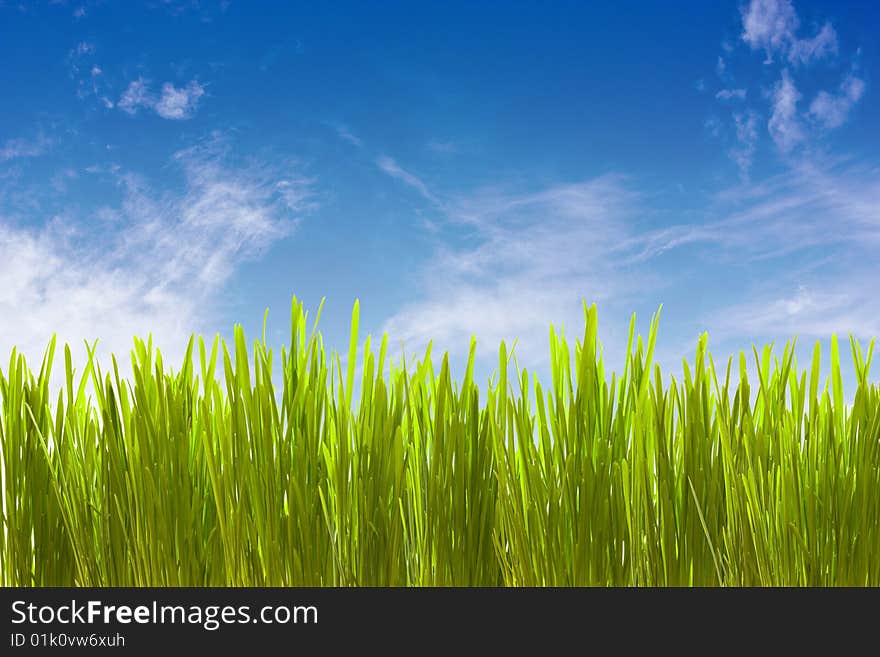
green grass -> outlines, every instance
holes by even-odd
[[[385,337],[375,352],[369,338],[359,352],[358,308],[355,304],[348,359],[328,353],[302,306],[293,299],[290,342],[278,359],[261,339],[249,348],[239,327],[232,345],[191,340],[180,370],[171,370],[151,343],[135,340],[129,379],[122,380],[115,358],[103,370],[92,354],[82,372],[75,372],[68,347],[63,352],[63,377],[51,378],[56,345],[52,342],[36,374],[15,351],[0,374],[0,446],[2,450],[2,533],[0,537],[0,583],[9,586],[343,585],[528,585],[879,585],[880,569],[880,390],[868,380],[873,341],[866,354],[851,340],[857,385],[851,405],[844,401],[837,342],[832,340],[830,380],[821,381],[818,344],[808,371],[799,370],[791,345],[777,358],[769,348],[753,354],[757,375],[749,382],[744,354],[733,378],[732,360],[717,369],[702,338],[680,378],[664,376],[652,362],[658,317],[645,341],[630,334],[623,373],[606,373],[597,343],[595,307],[585,309],[584,337],[572,345],[551,329],[550,380],[543,385],[518,367],[503,343],[494,383],[481,390],[474,380],[474,347],[461,382],[452,381],[448,359],[390,362]]]

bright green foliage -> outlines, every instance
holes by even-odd
[[[264,337],[249,350],[242,330],[236,327],[233,343],[190,341],[181,370],[173,373],[150,342],[135,340],[130,379],[121,380],[116,360],[104,373],[90,348],[85,371],[75,374],[69,349],[64,348],[64,379],[57,399],[49,382],[56,348],[53,340],[36,376],[14,350],[5,370],[0,367],[0,444],[2,460],[2,532],[0,536],[0,585],[234,585],[482,585],[880,585],[880,390],[869,378],[873,341],[867,355],[851,340],[857,387],[852,405],[844,402],[837,341],[832,341],[830,382],[821,382],[818,344],[809,371],[799,371],[791,344],[778,361],[769,348],[754,354],[757,375],[749,382],[746,355],[740,355],[739,380],[732,380],[732,359],[718,371],[701,336],[693,363],[684,362],[682,379],[664,378],[652,360],[658,320],[655,316],[646,342],[631,329],[623,374],[606,373],[597,339],[596,307],[585,308],[585,336],[572,345],[551,329],[549,388],[520,371],[502,343],[497,378],[482,394],[473,379],[475,345],[460,385],[453,381],[445,355],[436,371],[429,349],[421,361],[397,364],[388,359],[386,337],[375,353],[368,338],[359,354],[358,308],[355,304],[347,361],[328,353],[302,305],[293,299],[290,346],[282,350],[278,374]]]

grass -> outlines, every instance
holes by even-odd
[[[644,342],[630,327],[626,364],[621,374],[606,373],[596,339],[596,307],[586,308],[584,338],[571,345],[551,328],[550,371],[547,387],[518,369],[502,343],[495,382],[482,391],[474,381],[474,346],[462,381],[453,381],[446,355],[436,368],[429,351],[413,364],[390,362],[385,337],[375,352],[368,338],[358,353],[358,308],[355,304],[348,359],[328,353],[302,305],[293,299],[289,348],[282,349],[279,372],[264,337],[249,348],[239,327],[232,345],[191,340],[180,370],[172,371],[149,341],[135,340],[129,379],[122,380],[115,358],[104,372],[91,351],[84,371],[76,373],[66,346],[62,389],[49,383],[56,351],[53,340],[36,374],[14,350],[5,370],[0,367],[0,447],[2,451],[2,533],[0,537],[0,583],[7,586],[352,585],[569,586],[880,585],[880,390],[868,380],[873,342],[866,353],[851,339],[857,386],[852,404],[844,401],[837,341],[832,339],[830,380],[821,381],[818,343],[808,371],[799,371],[791,344],[778,359],[769,347],[753,354],[757,373],[750,382],[743,354],[735,378],[731,361],[717,369],[702,337],[679,379],[663,376],[652,360],[658,317]]]

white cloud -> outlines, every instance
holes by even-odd
[[[846,120],[852,107],[860,100],[864,93],[865,85],[863,80],[850,74],[842,82],[839,93],[835,95],[822,91],[812,101],[809,111],[810,115],[826,128],[831,129],[841,126]]]
[[[148,271],[128,271],[109,261],[96,248],[93,252],[77,251],[63,231],[54,226],[39,231],[13,228],[0,223],[0,318],[0,352],[8,356],[14,346],[27,356],[32,367],[38,366],[41,353],[55,332],[79,354],[83,339],[101,338],[104,353],[110,350],[118,354],[124,367],[132,336],[149,330],[162,344],[178,349],[195,322],[195,305],[181,293],[153,294]]]
[[[152,107],[155,101],[151,96],[148,90],[147,82],[143,78],[139,78],[131,82],[122,95],[117,103],[117,107],[130,114],[135,114],[140,107]]]
[[[148,82],[141,77],[136,80],[132,81],[123,93],[117,104],[120,109],[132,115],[136,114],[140,108],[152,109],[160,117],[171,120],[183,120],[192,118],[197,109],[199,100],[205,93],[204,87],[195,80],[189,82],[185,87],[177,88],[171,83],[167,82],[162,85],[161,93],[157,96],[150,91]]]
[[[177,88],[172,84],[167,82],[163,84],[161,95],[154,107],[157,114],[162,118],[175,120],[190,119],[197,109],[198,102],[205,92],[203,87],[197,81],[191,81],[185,87]]]
[[[762,49],[766,52],[768,61],[772,61],[772,53],[786,49],[789,46],[799,25],[799,20],[790,0],[751,0],[747,7],[742,8],[743,31],[742,38],[753,49]]]
[[[745,100],[747,94],[747,90],[743,88],[737,88],[735,89],[722,89],[716,93],[716,98],[720,100]]]
[[[414,189],[427,200],[437,205],[442,205],[437,198],[420,178],[414,174],[401,168],[393,158],[383,155],[376,159],[377,166],[388,175],[401,181],[408,186]]]
[[[793,64],[807,64],[815,60],[837,53],[837,35],[830,23],[825,23],[819,32],[812,38],[799,39],[796,34],[800,26],[800,21],[790,0],[750,0],[749,4],[742,8],[743,31],[741,37],[753,50],[763,50],[766,55],[765,63],[771,63],[775,54],[781,54]]]
[[[292,230],[298,215],[290,210],[277,188],[278,178],[259,171],[228,167],[222,149],[212,145],[180,152],[174,158],[186,181],[185,191],[177,196],[152,190],[142,178],[130,173],[114,173],[124,197],[119,207],[101,206],[98,220],[63,215],[37,225],[0,217],[0,354],[7,354],[16,345],[32,359],[38,358],[53,333],[76,348],[85,339],[101,339],[101,353],[116,352],[124,368],[132,336],[151,332],[158,343],[179,358],[190,332],[210,327],[212,302],[239,264]]]
[[[788,71],[783,69],[781,78],[774,87],[771,98],[772,113],[768,123],[768,128],[771,136],[779,149],[785,153],[789,152],[804,139],[804,134],[797,111],[797,104],[801,97]]]
[[[45,153],[52,144],[51,140],[42,135],[35,140],[28,140],[20,138],[11,139],[5,142],[0,148],[0,162],[6,161],[19,158],[36,157]]]
[[[726,69],[726,64],[724,59],[722,56],[718,56],[716,67],[716,73],[719,77],[723,77],[725,73]]]

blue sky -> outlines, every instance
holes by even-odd
[[[623,351],[629,315],[637,311],[641,331],[663,303],[659,359],[675,367],[705,330],[718,356],[798,335],[803,347],[834,332],[866,339],[880,335],[880,142],[878,93],[880,6],[870,3],[764,0],[709,3],[364,3],[208,2],[6,1],[0,6],[0,353],[14,345],[38,355],[52,332],[71,342],[99,337],[104,350],[125,353],[132,335],[149,332],[174,355],[192,332],[227,334],[237,321],[255,338],[268,306],[270,339],[284,341],[291,295],[295,293],[312,309],[327,296],[322,326],[330,346],[344,347],[351,304],[360,297],[364,331],[387,332],[411,354],[431,339],[459,360],[476,333],[487,369],[500,340],[516,338],[519,363],[543,370],[550,322],[580,332],[582,299],[598,304],[604,342],[610,355]]]

